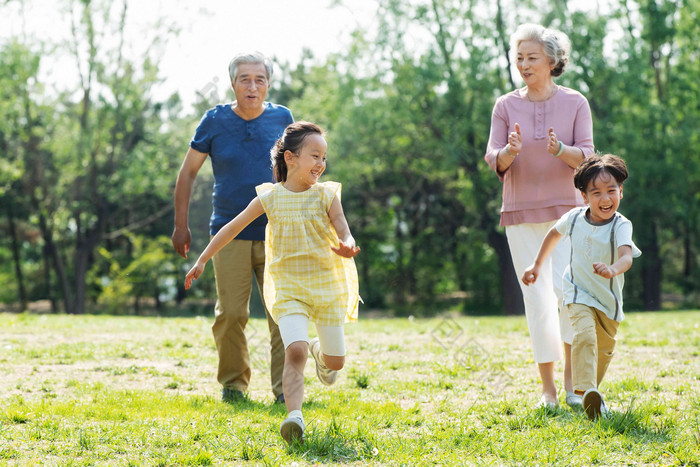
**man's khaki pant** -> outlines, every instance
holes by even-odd
[[[265,256],[265,246],[263,241],[238,240],[234,239],[217,253],[213,258],[218,300],[215,309],[215,320],[212,329],[219,356],[217,380],[226,388],[247,391],[251,376],[250,361],[247,340],[244,332],[249,316],[249,304],[252,285],[252,270],[262,297]],[[272,391],[276,397],[283,392],[282,380],[285,352],[277,324],[272,319],[266,307],[267,320],[270,333],[270,354]]]
[[[572,344],[572,371],[574,390],[579,391],[585,391],[592,388],[597,388],[602,381],[613,355],[616,342],[615,337],[619,324],[618,322],[607,317],[605,313],[595,308],[580,304],[567,304],[569,315],[574,332],[574,336]]]

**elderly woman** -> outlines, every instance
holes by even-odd
[[[503,200],[500,223],[505,229],[516,274],[519,278],[527,266],[531,264],[546,233],[559,217],[574,207],[585,205],[573,182],[574,169],[589,155],[594,152],[590,106],[585,97],[577,91],[555,84],[553,78],[560,76],[567,65],[570,41],[564,33],[532,24],[523,24],[511,35],[511,49],[525,86],[498,98],[493,109],[490,134],[485,160],[503,183]],[[566,402],[571,406],[581,404],[580,396],[573,394],[570,360],[573,332],[565,311],[558,310],[561,299],[562,276],[568,260],[569,244],[561,241],[544,266],[536,287],[521,286],[534,356],[542,381],[542,392],[538,406],[555,407],[558,403],[554,374],[554,362],[561,359],[564,341]]]

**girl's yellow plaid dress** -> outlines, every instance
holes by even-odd
[[[268,219],[265,245],[264,302],[276,323],[282,316],[296,314],[308,315],[310,321],[323,326],[341,326],[346,321],[356,321],[359,297],[357,271],[353,259],[341,257],[331,250],[331,246],[338,247],[338,237],[328,215],[332,200],[336,195],[340,198],[341,184],[329,181],[315,184],[303,192],[291,192],[279,183],[266,183],[255,187]]]

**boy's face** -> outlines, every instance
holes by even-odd
[[[594,223],[602,223],[610,219],[618,209],[620,201],[623,196],[623,186],[618,184],[614,177],[610,173],[603,171],[595,179],[590,182],[588,187],[582,194],[585,201],[589,206],[589,220]]]

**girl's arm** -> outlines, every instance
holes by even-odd
[[[630,269],[633,262],[633,248],[629,245],[623,245],[618,248],[618,260],[608,267],[605,263],[593,263],[594,273],[599,275],[607,279],[610,279],[615,276],[623,273]]]
[[[328,214],[332,224],[339,238],[339,244],[338,248],[330,247],[337,254],[344,257],[351,258],[355,256],[361,249],[355,245],[355,241],[351,234],[348,224],[343,211],[341,203],[337,195],[332,201]]]
[[[554,248],[562,236],[558,231],[554,225],[548,232],[543,241],[533,264],[524,271],[521,281],[528,286],[536,281],[539,275],[540,269],[543,262],[548,256]]]
[[[208,260],[239,234],[242,230],[254,220],[264,213],[264,209],[258,197],[255,197],[241,213],[219,230],[199,257],[196,263],[186,275],[185,284],[185,288],[189,289],[193,280],[196,280],[202,273]]]

